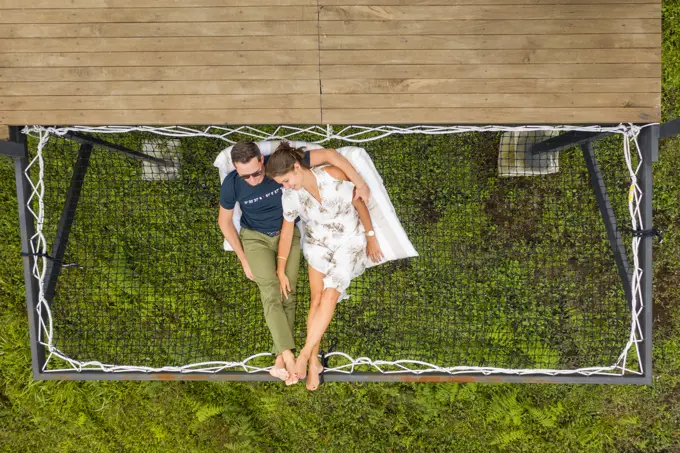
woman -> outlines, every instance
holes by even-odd
[[[361,199],[353,200],[355,187],[342,170],[330,165],[310,168],[303,162],[303,149],[294,149],[283,141],[269,159],[266,166],[267,175],[283,186],[282,204],[284,217],[279,244],[277,262],[277,273],[283,294],[286,298],[291,289],[284,270],[291,247],[295,219],[299,216],[303,222],[305,234],[302,250],[308,264],[311,296],[310,311],[308,317],[306,342],[296,361],[295,367],[298,378],[305,378],[309,366],[308,390],[315,390],[319,384],[319,375],[324,369],[318,358],[319,344],[332,319],[338,299],[348,297],[345,292],[352,279],[362,274],[369,258],[375,262],[382,260],[383,255],[372,227],[369,211]]]

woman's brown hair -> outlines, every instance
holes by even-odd
[[[294,170],[294,166],[296,162],[305,168],[310,168],[304,161],[305,147],[296,148],[292,147],[288,142],[282,141],[273,154],[269,158],[266,165],[266,174],[271,178],[284,175]]]

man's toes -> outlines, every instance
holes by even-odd
[[[271,369],[270,370],[270,374],[274,377],[284,381],[290,378],[290,374],[286,369],[282,368],[273,368]]]

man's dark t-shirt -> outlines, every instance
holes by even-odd
[[[256,186],[250,185],[239,176],[236,171],[232,171],[225,178],[221,186],[220,205],[225,209],[229,210],[234,208],[236,202],[238,202],[242,212],[241,223],[243,227],[267,234],[271,234],[280,231],[283,221],[282,200],[282,186],[275,181],[266,176],[262,182]],[[309,150],[304,155],[303,162],[309,166]],[[266,165],[268,156],[263,157]]]

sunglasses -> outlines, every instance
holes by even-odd
[[[239,174],[239,175],[243,180],[247,180],[251,178],[252,177],[256,178],[262,175],[263,174],[263,170],[261,169],[253,173],[245,175]]]

